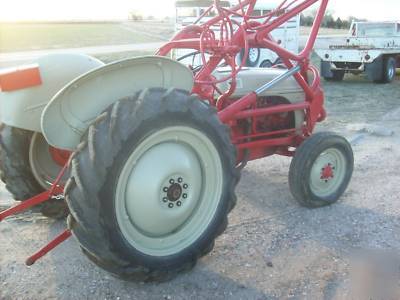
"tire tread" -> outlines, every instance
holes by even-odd
[[[71,177],[65,188],[65,193],[75,225],[73,231],[81,244],[83,251],[90,260],[104,269],[123,279],[139,281],[166,281],[181,273],[191,269],[200,257],[212,251],[215,238],[224,232],[228,223],[227,216],[236,204],[236,198],[234,190],[239,179],[239,172],[235,169],[236,159],[236,151],[231,142],[225,126],[221,124],[215,111],[211,107],[205,108],[203,102],[194,96],[190,96],[187,92],[175,89],[164,89],[154,88],[144,90],[135,95],[116,102],[105,111],[105,117],[90,125],[88,133],[83,139],[88,141],[81,145],[71,161]],[[227,195],[228,199],[227,212],[215,230],[216,234],[203,249],[195,249],[196,254],[191,256],[185,263],[164,269],[150,268],[145,266],[139,261],[123,261],[118,255],[109,240],[107,234],[101,227],[101,223],[108,221],[101,218],[99,210],[99,194],[106,179],[108,170],[112,165],[113,159],[102,159],[108,156],[115,156],[132,133],[138,128],[141,121],[166,111],[170,111],[182,113],[189,111],[196,118],[213,125],[222,140],[225,152],[220,155],[225,156],[229,162],[228,172],[231,179],[228,188]]]

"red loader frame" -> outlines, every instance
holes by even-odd
[[[238,149],[238,161],[247,160],[253,160],[273,154],[281,154],[291,156],[295,153],[289,149],[296,147],[307,137],[311,135],[317,121],[322,121],[326,115],[323,106],[323,93],[320,87],[320,77],[316,68],[310,65],[309,59],[329,0],[285,0],[274,10],[263,16],[251,16],[257,0],[241,0],[237,6],[229,9],[220,6],[218,1],[214,0],[214,5],[210,6],[195,23],[197,23],[214,8],[219,15],[201,25],[194,25],[186,27],[169,42],[158,50],[157,54],[165,56],[172,50],[181,48],[197,50],[202,57],[203,66],[195,75],[195,84],[192,91],[218,108],[220,120],[232,128],[232,141]],[[238,67],[235,59],[240,50],[245,48],[246,58],[250,47],[255,48],[266,48],[276,52],[288,70],[286,73],[240,99],[229,99],[236,89],[236,76],[245,64],[245,58]],[[278,42],[273,39],[270,33],[275,29],[317,2],[321,2],[311,33],[304,49],[298,54],[293,53],[281,47]],[[303,103],[276,105],[272,107],[258,107],[257,102],[259,94],[292,75],[304,91],[305,98]],[[298,111],[305,110],[306,121],[303,126],[301,135],[289,126],[282,126],[286,129],[262,131],[253,126],[250,133],[240,126],[241,120],[251,119],[251,123],[256,123],[260,118]],[[231,67],[231,74],[225,78],[218,81],[211,75],[222,62]],[[224,92],[218,90],[217,84],[228,79],[231,83],[229,90]],[[218,28],[221,36],[217,40],[211,28]],[[231,17],[239,17],[243,20],[241,24]],[[309,75],[311,71],[313,82],[309,84]],[[215,93],[221,94],[215,102]],[[206,53],[210,56],[208,60],[204,57]],[[257,19],[265,19],[261,24]]]
[[[238,151],[237,161],[242,163],[274,154],[293,156],[296,148],[312,133],[317,122],[324,120],[326,116],[323,106],[324,96],[320,84],[320,78],[318,70],[310,64],[309,58],[328,4],[328,0],[285,0],[274,10],[262,16],[252,16],[257,0],[240,0],[237,6],[230,8],[221,7],[219,0],[214,0],[214,2],[193,25],[188,26],[178,33],[166,44],[157,51],[157,55],[166,56],[174,49],[192,49],[202,57],[202,66],[193,69],[194,75],[194,86],[192,92],[216,107],[220,120],[231,128],[232,141]],[[287,71],[281,75],[250,93],[239,99],[231,98],[237,86],[237,75],[244,66],[250,48],[267,48],[277,53]],[[311,32],[305,47],[299,54],[293,53],[281,47],[279,42],[272,39],[271,32],[317,2],[320,4]],[[260,94],[286,79],[292,75],[304,92],[305,98],[303,102],[292,104],[285,103],[260,105]],[[0,213],[0,222],[10,216],[62,194],[63,188],[59,183],[68,166],[67,161],[51,189]],[[42,249],[26,260],[26,264],[31,265],[62,242],[71,236],[71,230],[67,229]],[[281,117],[302,110],[305,115],[305,120],[300,131],[291,124],[287,117]],[[217,80],[212,74],[222,63],[231,68],[230,76]],[[200,25],[195,25],[213,9],[218,15]],[[236,64],[236,56],[244,48],[245,54],[240,66]],[[220,91],[218,84],[226,81],[230,82],[228,91]],[[220,33],[218,39],[213,31],[216,27]],[[271,127],[268,120],[280,125]]]

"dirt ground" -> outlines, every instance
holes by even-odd
[[[32,267],[26,267],[23,260],[63,229],[66,224],[46,219],[37,214],[28,213],[11,218],[0,224],[0,299],[227,299],[367,299],[371,297],[352,297],[354,282],[352,274],[352,262],[368,250],[378,251],[377,260],[384,260],[386,264],[393,265],[386,252],[400,250],[400,81],[387,85],[376,85],[357,77],[349,77],[344,83],[324,83],[329,117],[318,129],[339,132],[351,140],[355,154],[355,171],[350,187],[338,203],[330,207],[312,210],[300,207],[291,196],[288,185],[289,158],[271,157],[250,163],[243,172],[242,179],[237,189],[238,205],[230,216],[230,224],[226,232],[217,240],[215,249],[207,256],[200,260],[194,270],[181,276],[170,282],[159,284],[143,284],[120,281],[93,265],[81,254],[77,242],[72,238]],[[12,203],[6,191],[2,188],[0,196],[0,206],[6,207]],[[371,282],[377,283],[381,275],[363,284],[363,289],[366,294]],[[396,264],[397,272],[388,277],[399,283],[399,269]],[[389,281],[384,281],[386,290],[391,287]]]

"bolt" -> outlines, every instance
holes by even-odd
[[[187,189],[188,188],[188,184],[185,183],[183,186],[184,189]]]
[[[185,199],[187,198],[187,194],[185,193],[181,196]]]
[[[168,199],[164,197],[163,200],[164,203],[168,202]]]
[[[174,182],[174,179],[170,179],[169,182],[170,184],[174,184],[175,180]]]
[[[165,192],[169,191],[168,190],[168,187],[164,187],[163,190]]]
[[[180,183],[184,180],[180,177],[178,179],[179,184]]]
[[[173,208],[174,206],[174,204],[173,203],[169,203],[168,206],[169,208]]]
[[[179,202],[178,200],[177,205],[179,208],[182,204],[182,202],[180,201]]]

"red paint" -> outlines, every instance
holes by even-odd
[[[38,65],[30,65],[28,66],[24,66],[16,68],[8,69],[0,73],[0,90],[4,92],[9,92],[23,89],[41,85],[42,83],[40,72]]]
[[[272,107],[256,109],[245,110],[240,112],[235,115],[235,119],[243,119],[251,117],[264,116],[282,113],[287,112],[291,112],[297,110],[303,110],[309,108],[309,103],[307,102],[301,102],[303,103],[287,104],[277,105]]]
[[[218,12],[217,16],[200,25],[189,26],[184,29],[158,50],[157,54],[165,56],[172,50],[182,48],[200,51],[203,62],[203,66],[199,72],[195,74],[195,82],[192,92],[207,100],[217,108],[219,117],[221,121],[231,127],[232,142],[236,144],[238,150],[238,162],[243,158],[246,150],[251,160],[276,153],[285,155],[294,153],[288,147],[296,147],[312,134],[317,122],[324,121],[326,113],[323,107],[324,95],[320,86],[320,76],[318,71],[315,67],[310,65],[310,56],[329,0],[305,0],[283,1],[276,10],[270,12],[263,16],[251,16],[257,0],[242,0],[237,6],[229,9],[220,7],[217,0],[213,5]],[[237,65],[234,58],[243,48],[247,54],[250,47],[266,48],[276,53],[281,59],[285,67],[289,69],[297,65],[301,66],[301,71],[293,76],[305,93],[304,102],[292,104],[282,104],[275,107],[258,107],[258,96],[253,92],[239,99],[230,99],[233,93],[237,75],[244,65],[245,61]],[[293,53],[285,49],[270,36],[272,31],[316,3],[320,4],[309,38],[304,49],[299,53]],[[289,130],[283,133],[288,128],[278,128],[269,132],[260,131],[254,124],[262,119],[266,122],[280,119],[278,114],[294,112],[302,109],[305,113],[305,122],[301,130]],[[231,68],[231,73],[223,80],[232,82],[232,88],[224,93],[215,102],[216,83],[220,82],[211,75],[222,61]],[[223,35],[216,36],[212,34],[210,28],[223,28]],[[231,17],[237,16],[245,20],[240,25]],[[239,28],[235,31],[229,31],[231,27]],[[211,55],[206,60],[205,52]],[[239,120],[247,120],[249,125]],[[247,131],[250,125],[251,132]]]
[[[0,213],[0,222],[4,220],[6,218],[13,215],[21,212],[46,201],[50,198],[50,195],[48,191],[46,191],[42,193],[37,195],[10,208]]]
[[[34,264],[37,260],[41,258],[60,244],[72,236],[72,235],[71,231],[67,229],[60,234],[37,252],[28,258],[25,263],[28,267]]]
[[[72,153],[71,151],[63,150],[55,148],[51,146],[49,146],[49,151],[52,158],[54,162],[55,162],[60,166],[62,167],[68,163],[69,158]]]
[[[65,164],[56,179],[52,186],[49,190],[37,195],[18,204],[0,213],[0,222],[6,218],[10,216],[21,212],[49,200],[54,196],[61,194],[63,194],[64,187],[60,184],[61,179],[67,170],[68,164]],[[71,236],[70,230],[66,230],[58,236],[33,255],[26,260],[26,264],[29,266],[34,264],[35,262],[53,249]]]
[[[50,189],[22,202],[4,211],[0,212],[0,222],[6,218],[12,215],[19,213],[35,206],[49,200],[54,196],[61,194],[63,194],[64,187],[60,184],[61,179],[65,173],[67,169],[68,165],[66,164],[62,169]]]
[[[334,173],[333,168],[331,164],[329,164],[325,166],[322,170],[321,175],[321,179],[326,180],[328,180],[334,177]]]

